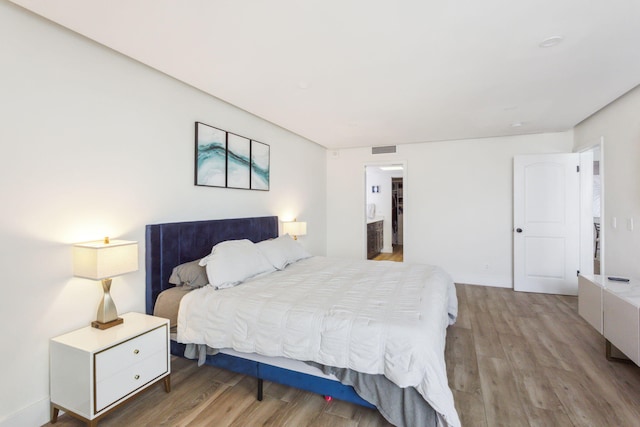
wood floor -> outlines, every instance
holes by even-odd
[[[400,262],[404,261],[403,260],[403,245],[393,245],[393,253],[381,253],[372,259],[376,261],[384,260]]]
[[[604,358],[604,340],[577,313],[577,298],[537,294],[518,293],[508,289],[458,285],[457,290],[460,306],[458,323],[448,329],[446,354],[449,382],[463,426],[555,426],[640,426],[640,368],[634,365],[609,362]],[[331,426],[368,427],[389,425],[376,411],[337,401],[327,403],[320,396],[271,383],[266,384],[264,401],[255,401],[255,379],[210,367],[197,368],[194,362],[176,358],[172,363],[172,391],[167,395],[160,384],[104,418],[99,426]],[[82,426],[80,422],[63,414],[55,426]]]

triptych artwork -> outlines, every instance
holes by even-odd
[[[266,144],[210,126],[200,122],[195,122],[195,137],[196,149],[195,184],[201,186],[207,186],[268,191],[270,174],[270,146]]]

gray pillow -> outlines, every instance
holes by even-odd
[[[193,289],[203,287],[209,283],[207,276],[205,267],[199,265],[200,259],[185,263],[175,266],[169,279],[169,283],[179,286],[186,286]]]

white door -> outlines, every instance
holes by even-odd
[[[579,153],[564,154],[514,156],[514,162],[514,290],[519,291],[571,295],[577,295],[577,274],[579,267],[580,204]]]

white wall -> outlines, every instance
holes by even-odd
[[[300,239],[313,254],[326,253],[326,170],[325,149],[31,14],[7,2],[0,2],[0,145],[0,194],[2,202],[0,229],[0,269],[3,274],[3,294],[0,300],[0,335],[4,341],[1,355],[0,426],[37,426],[49,421],[48,340],[53,336],[87,325],[94,319],[101,289],[97,282],[72,278],[71,243],[109,236],[140,241],[140,271],[114,279],[112,293],[120,312],[144,311],[144,227],[147,223],[268,215],[280,215],[307,221],[309,234]],[[271,191],[267,192],[199,187],[193,186],[194,140],[194,121],[201,121],[271,145]]]
[[[451,274],[456,282],[506,287],[512,287],[512,187],[513,155],[520,154],[570,152],[573,144],[573,132],[403,145],[399,145],[395,154],[372,155],[370,148],[331,150],[327,152],[327,231],[327,255],[363,259],[365,255],[365,219],[363,207],[365,200],[363,166],[372,162],[407,162],[407,178],[404,183],[404,259],[408,262],[419,262],[440,265]]]
[[[575,146],[577,150],[590,146],[604,137],[601,165],[602,182],[604,191],[604,215],[601,219],[602,232],[605,240],[604,258],[606,271],[602,274],[633,277],[640,278],[640,122],[638,115],[640,108],[640,88],[639,86],[575,127]],[[632,218],[634,222],[634,231],[629,230],[628,222]],[[612,222],[615,217],[617,221],[617,227],[613,229]]]

